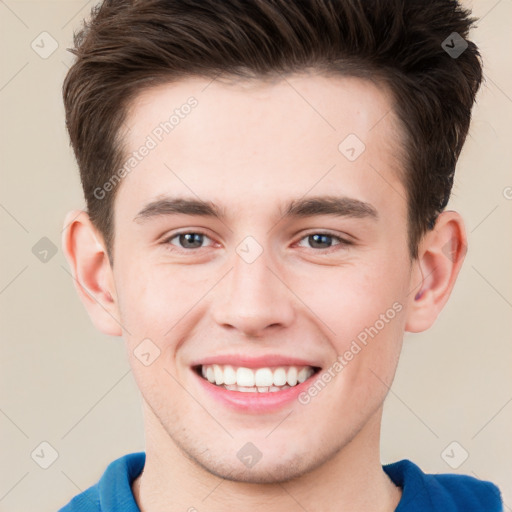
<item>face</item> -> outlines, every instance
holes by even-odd
[[[305,473],[338,456],[357,436],[377,436],[382,404],[395,372],[404,330],[407,298],[411,288],[411,264],[408,253],[406,192],[398,176],[400,136],[389,97],[372,83],[354,78],[295,75],[281,81],[231,83],[195,78],[146,90],[131,106],[126,124],[127,167],[115,201],[114,277],[117,304],[132,369],[147,409],[147,427],[160,442],[175,448],[210,472],[229,479],[253,482],[283,481]]]

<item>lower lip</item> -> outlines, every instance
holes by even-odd
[[[218,386],[201,377],[192,369],[193,373],[207,393],[223,404],[238,411],[260,413],[275,411],[297,400],[298,396],[310,386],[317,373],[314,374],[304,382],[295,386],[279,391],[262,393],[258,392],[244,392],[228,390],[221,386]]]

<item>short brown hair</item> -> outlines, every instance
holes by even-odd
[[[417,257],[418,243],[446,206],[450,196],[456,163],[468,131],[473,103],[482,79],[481,59],[476,45],[466,38],[475,20],[454,0],[200,0],[106,0],[93,9],[91,18],[75,36],[75,62],[68,72],[63,87],[67,127],[79,167],[88,212],[93,223],[103,236],[111,263],[114,237],[113,212],[116,187],[101,200],[93,192],[108,180],[123,162],[123,143],[120,132],[128,104],[145,88],[191,76],[212,77],[221,75],[245,78],[259,78],[302,71],[311,68],[341,75],[370,78],[385,84],[393,96],[395,112],[403,127],[406,159],[402,173],[408,204],[408,240],[411,257]],[[457,43],[462,52],[457,56],[448,50]]]

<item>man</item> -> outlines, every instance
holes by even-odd
[[[455,165],[467,133],[474,99],[482,78],[478,50],[467,38],[473,19],[455,1],[245,0],[109,0],[100,5],[75,41],[76,61],[63,84],[67,125],[80,170],[88,210],[69,212],[62,243],[81,297],[95,326],[104,334],[124,337],[133,374],[142,394],[147,450],[114,460],[97,484],[73,499],[62,511],[178,511],[193,510],[340,511],[501,511],[500,491],[491,483],[460,475],[427,475],[408,459],[381,466],[379,442],[383,403],[396,371],[404,333],[428,330],[448,299],[463,261],[466,237],[460,214],[444,210],[449,199]]]

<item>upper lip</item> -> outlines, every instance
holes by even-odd
[[[237,354],[226,354],[224,355],[217,355],[204,358],[193,363],[192,367],[203,365],[211,365],[215,364],[222,365],[229,365],[237,367],[256,368],[284,366],[304,366],[321,367],[318,363],[313,361],[300,358],[276,354],[270,354],[253,357],[252,356]]]

